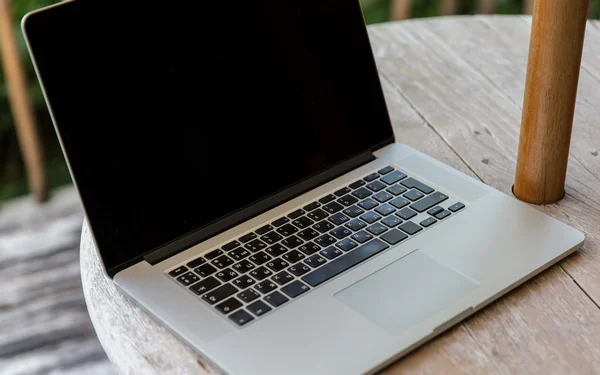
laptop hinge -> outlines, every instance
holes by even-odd
[[[336,165],[314,176],[301,181],[290,187],[267,197],[220,220],[210,225],[181,237],[163,246],[144,255],[144,260],[153,265],[165,260],[229,229],[234,227],[317,187],[376,159],[372,152],[370,151],[358,155]]]

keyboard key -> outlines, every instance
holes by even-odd
[[[248,289],[238,294],[237,297],[239,299],[243,302],[245,303],[249,303],[253,301],[261,296],[254,290],[252,289]]]
[[[424,197],[424,194],[416,190],[412,190],[402,195],[406,198],[407,198],[412,201],[416,201]]]
[[[294,278],[292,275],[285,271],[281,271],[281,272],[272,277],[271,279],[280,285],[284,285],[293,280]]]
[[[231,298],[224,302],[216,306],[215,306],[217,310],[224,314],[228,314],[233,311],[234,311],[243,306],[243,304],[238,300],[234,297],[231,297]]]
[[[263,315],[272,310],[272,308],[270,307],[262,301],[261,302],[260,300],[255,302],[248,306],[247,307],[248,310],[254,314],[259,317]]]
[[[188,268],[184,266],[181,266],[171,271],[170,270],[169,275],[172,277],[176,277],[188,271]],[[205,260],[202,258],[198,258],[200,259],[203,261]],[[201,262],[200,264],[204,263],[205,262]],[[191,261],[190,263],[192,263]]]
[[[275,227],[279,227],[289,222],[290,221],[287,217],[283,217],[278,219],[271,223]]]
[[[289,250],[280,244],[276,244],[266,249],[265,251],[274,258],[278,257],[284,254]]]
[[[372,173],[364,178],[365,181],[370,182],[380,177],[381,176],[377,173]]]
[[[234,260],[225,255],[222,256],[212,261],[212,265],[216,266],[217,268],[222,269],[231,265],[234,263]]]
[[[263,235],[267,233],[272,230],[273,230],[273,227],[270,225],[266,225],[256,230],[255,233],[259,235]]]
[[[225,253],[220,249],[216,249],[216,250],[210,252],[204,255],[204,258],[208,260],[212,260],[220,256]]]
[[[324,209],[327,213],[332,214],[336,213],[344,208],[343,206],[336,202],[332,202],[328,204],[324,206],[323,207],[323,211]]]
[[[237,288],[230,284],[225,284],[203,295],[202,299],[212,305],[221,301],[225,299],[238,292]]]
[[[258,236],[254,233],[249,233],[239,238],[239,242],[246,243],[257,237]]]
[[[379,214],[383,216],[387,216],[391,214],[397,210],[392,206],[388,204],[384,204],[384,205],[379,206],[375,211]]]
[[[388,230],[389,229],[385,226],[379,223],[377,223],[368,227],[367,230],[374,235],[378,235]]]
[[[238,273],[228,268],[222,271],[217,272],[216,277],[218,277],[221,281],[226,282],[228,282],[239,276]]]
[[[329,195],[324,197],[320,199],[319,198],[319,203],[324,204],[326,204],[336,199],[337,198],[333,195]]]
[[[314,255],[306,259],[304,262],[305,263],[314,268],[316,268],[325,263],[327,261],[326,260],[317,254]]]
[[[258,251],[266,248],[267,246],[265,243],[258,239],[256,239],[244,245],[245,248],[253,252],[257,252]]]
[[[295,248],[299,246],[305,242],[296,236],[291,236],[286,239],[284,239],[281,243],[285,246],[291,249]]]
[[[401,182],[401,184],[408,188],[415,188],[426,194],[430,194],[435,190],[430,187],[413,178],[407,178]]]
[[[312,219],[312,220],[317,222],[322,220],[328,217],[329,215],[321,209],[316,209],[308,214],[307,216]]]
[[[293,221],[292,224],[301,229],[307,228],[308,227],[314,223],[314,221],[309,218],[305,216],[303,216]]]
[[[335,225],[334,225],[328,221],[324,220],[314,225],[313,228],[317,230],[321,233],[325,233],[335,228]]]
[[[396,215],[404,220],[408,220],[417,215],[417,213],[407,207],[397,212]]]
[[[420,225],[426,228],[429,227],[437,222],[437,221],[435,218],[431,217],[424,220],[420,223]]]
[[[408,238],[408,236],[400,231],[396,229],[393,229],[379,237],[388,243],[392,245],[394,245]]]
[[[403,221],[395,216],[389,216],[385,218],[380,222],[382,223],[391,228],[392,228],[398,225]]]
[[[351,236],[352,239],[360,243],[364,243],[372,239],[373,237],[372,235],[367,232],[363,230],[363,231],[358,232]]]
[[[399,171],[393,171],[395,172],[391,173],[380,179],[382,181],[389,185],[392,185],[401,180],[406,178],[408,176],[407,175]]]
[[[275,307],[281,306],[283,304],[289,301],[289,299],[282,294],[277,291],[276,291],[271,294],[265,297],[264,299],[270,304]]]
[[[433,216],[434,216],[443,211],[445,210],[441,207],[439,206],[437,206],[426,212],[430,215]]]
[[[209,277],[191,286],[189,289],[195,293],[195,294],[200,295],[205,293],[217,287],[222,284],[219,281],[213,277]]]
[[[255,268],[255,265],[247,260],[243,260],[231,267],[242,275],[244,273]]]
[[[386,191],[396,196],[397,196],[406,192],[407,190],[405,187],[401,186],[398,184],[396,184],[386,189]]]
[[[326,234],[315,239],[314,242],[320,246],[322,247],[326,247],[330,245],[335,242],[336,242],[336,239],[331,236],[327,234]]]
[[[273,282],[269,280],[265,280],[265,281],[259,283],[254,286],[254,288],[258,291],[263,294],[266,294],[276,289],[277,289],[277,285]]]
[[[318,202],[313,202],[307,205],[303,208],[306,212],[309,212],[319,207],[320,207],[321,204]]]
[[[305,214],[305,211],[301,210],[303,209],[299,209],[289,214],[288,217],[289,218],[293,220],[296,219],[301,216]]]
[[[272,259],[269,255],[262,251],[251,256],[249,259],[251,261],[257,265],[261,265]]]
[[[465,208],[465,205],[463,203],[459,202],[449,207],[448,210],[452,211],[450,212],[455,212],[459,211],[464,208]]]
[[[361,216],[360,215],[360,219],[370,224],[376,222],[376,221],[381,219],[381,216],[373,212],[368,212]]]
[[[345,206],[350,206],[358,202],[358,199],[355,197],[351,195],[346,195],[336,201]]]
[[[449,197],[439,192],[435,192],[427,197],[411,205],[412,209],[418,212],[423,212],[431,208],[448,199]],[[413,192],[417,192],[414,190],[406,194],[408,194]]]
[[[354,219],[347,223],[345,226],[354,231],[358,231],[367,226],[367,224],[362,221],[358,219]]]
[[[307,255],[311,255],[320,250],[321,249],[320,246],[317,245],[312,242],[310,242],[308,243],[303,245],[298,248],[298,250]]]
[[[341,197],[351,192],[351,190],[349,188],[345,187],[335,192],[334,195],[338,197]]]
[[[379,174],[384,175],[385,175],[395,170],[394,169],[394,168],[390,166],[388,166],[378,171]]]
[[[371,257],[390,247],[386,243],[378,239],[374,239],[373,241],[361,246],[339,258],[332,261],[304,276],[302,280],[311,286],[315,287],[351,268]]]
[[[352,234],[352,231],[349,229],[345,227],[338,227],[329,233],[338,239],[342,239]]]
[[[275,232],[270,232],[270,233],[263,235],[261,238],[262,241],[270,245],[275,243],[282,239],[283,237],[279,234]]]
[[[244,310],[243,309],[234,313],[229,316],[229,319],[239,326],[242,326],[251,321],[254,319],[251,315]]]
[[[410,235],[413,235],[422,230],[422,227],[410,221],[408,221],[398,227],[399,228]]]
[[[386,188],[388,186],[379,181],[374,181],[367,185],[367,188],[374,192],[378,192]]]
[[[319,236],[319,232],[318,232],[312,228],[308,228],[304,230],[299,232],[298,235],[301,238],[306,241],[309,241]]]
[[[268,269],[263,266],[253,270],[248,274],[253,277],[259,281],[260,281],[272,275],[272,272]]]
[[[197,267],[207,262],[206,261],[203,257],[198,257],[200,258],[197,258],[188,263],[187,264],[188,267],[192,269]]]
[[[358,246],[359,245],[350,239],[348,238],[337,243],[336,246],[345,251],[348,251]]]
[[[289,236],[299,231],[299,229],[290,224],[287,224],[277,229],[277,232],[285,237]]]
[[[352,218],[354,218],[364,213],[364,210],[359,207],[355,205],[350,207],[349,207],[344,210],[343,213],[348,216]],[[338,224],[336,222],[336,225],[340,225],[342,223]]]
[[[194,268],[194,272],[204,278],[216,272],[217,270],[216,268],[209,264],[205,264],[201,266],[195,269]]]
[[[297,280],[290,284],[282,288],[281,291],[291,298],[295,298],[304,293],[310,289],[308,286]]]
[[[240,289],[244,289],[249,287],[255,284],[255,280],[250,277],[246,275],[240,277],[232,282]]]
[[[371,191],[363,187],[363,188],[358,189],[351,193],[353,195],[359,199],[363,199],[368,197],[373,194]]]
[[[397,198],[389,202],[389,204],[390,204],[399,209],[400,209],[410,204],[410,202],[404,198],[400,197]]]
[[[349,185],[350,188],[352,189],[356,189],[366,184],[365,183],[363,180],[359,180]]]
[[[385,191],[381,191],[373,196],[374,199],[381,203],[387,202],[389,200],[393,198],[393,196],[387,192]]]
[[[343,251],[335,247],[332,246],[320,251],[320,254],[330,260],[342,255]]]
[[[236,247],[240,246],[240,243],[237,241],[232,241],[222,246],[222,249],[225,251],[230,251],[236,248]]]
[[[329,221],[336,225],[341,225],[346,222],[349,221],[349,218],[343,214],[342,213],[338,213],[334,215],[333,215],[328,218]]]
[[[283,256],[283,258],[291,264],[293,264],[305,258],[305,256],[296,250],[292,250]]]
[[[280,258],[277,259],[269,262],[265,265],[274,272],[278,272],[281,271],[290,265],[289,263]]]
[[[195,274],[191,272],[188,272],[178,277],[177,279],[182,285],[187,286],[188,286],[200,280],[200,278]]]
[[[302,263],[300,263],[298,264],[293,266],[288,269],[289,272],[298,277],[303,275],[310,271],[310,268],[306,265]]]
[[[368,198],[358,204],[359,206],[365,210],[370,210],[375,207],[378,206],[378,203],[374,200],[370,198]]]
[[[439,220],[442,220],[451,215],[451,212],[449,211],[444,211],[442,212],[441,212],[434,216]]]

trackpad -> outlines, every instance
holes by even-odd
[[[435,313],[479,287],[479,283],[438,262],[420,251],[416,251],[336,294],[337,298],[365,317],[391,333],[397,335]]]

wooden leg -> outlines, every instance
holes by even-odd
[[[534,4],[535,0],[523,0],[523,13],[526,14],[533,14],[534,8]]]
[[[27,91],[25,74],[21,62],[11,17],[10,0],[0,0],[0,47],[3,63],[5,77],[8,89],[11,108],[27,172],[31,190],[40,202],[47,199],[47,188],[40,140],[37,132],[35,119]]]
[[[563,197],[576,99],[589,0],[536,0],[534,10],[524,103],[519,151],[514,192],[517,197],[526,202],[537,204],[546,204],[556,202]]]
[[[442,0],[441,3],[441,10],[443,15],[452,15],[456,14],[457,10],[458,2],[457,0]]]
[[[497,5],[497,1],[495,0],[479,0],[478,3],[478,13],[483,14],[491,14],[495,13]]]
[[[401,20],[406,19],[410,17],[410,13],[412,2],[411,0],[392,0],[392,20]]]

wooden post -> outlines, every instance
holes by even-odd
[[[495,13],[497,5],[497,1],[495,0],[479,0],[477,9],[478,13],[483,14],[491,14]]]
[[[526,14],[533,14],[534,8],[534,0],[524,0],[523,3],[523,13]]]
[[[28,94],[25,74],[21,64],[21,56],[19,55],[17,42],[13,27],[14,27],[11,16],[10,0],[0,0],[0,47],[3,63],[5,78],[7,85],[12,112],[28,176],[30,189],[40,202],[47,200],[47,186],[40,140],[37,132],[35,119]]]
[[[458,3],[457,5],[457,0],[442,0],[441,3],[441,9],[442,15],[452,15],[456,14]]]
[[[523,111],[522,124],[514,192],[519,199],[529,203],[544,204],[556,202],[563,197],[578,84],[589,0],[536,0],[534,10]]]
[[[409,18],[412,4],[412,0],[392,0],[392,4],[391,15],[392,20],[403,20]]]

